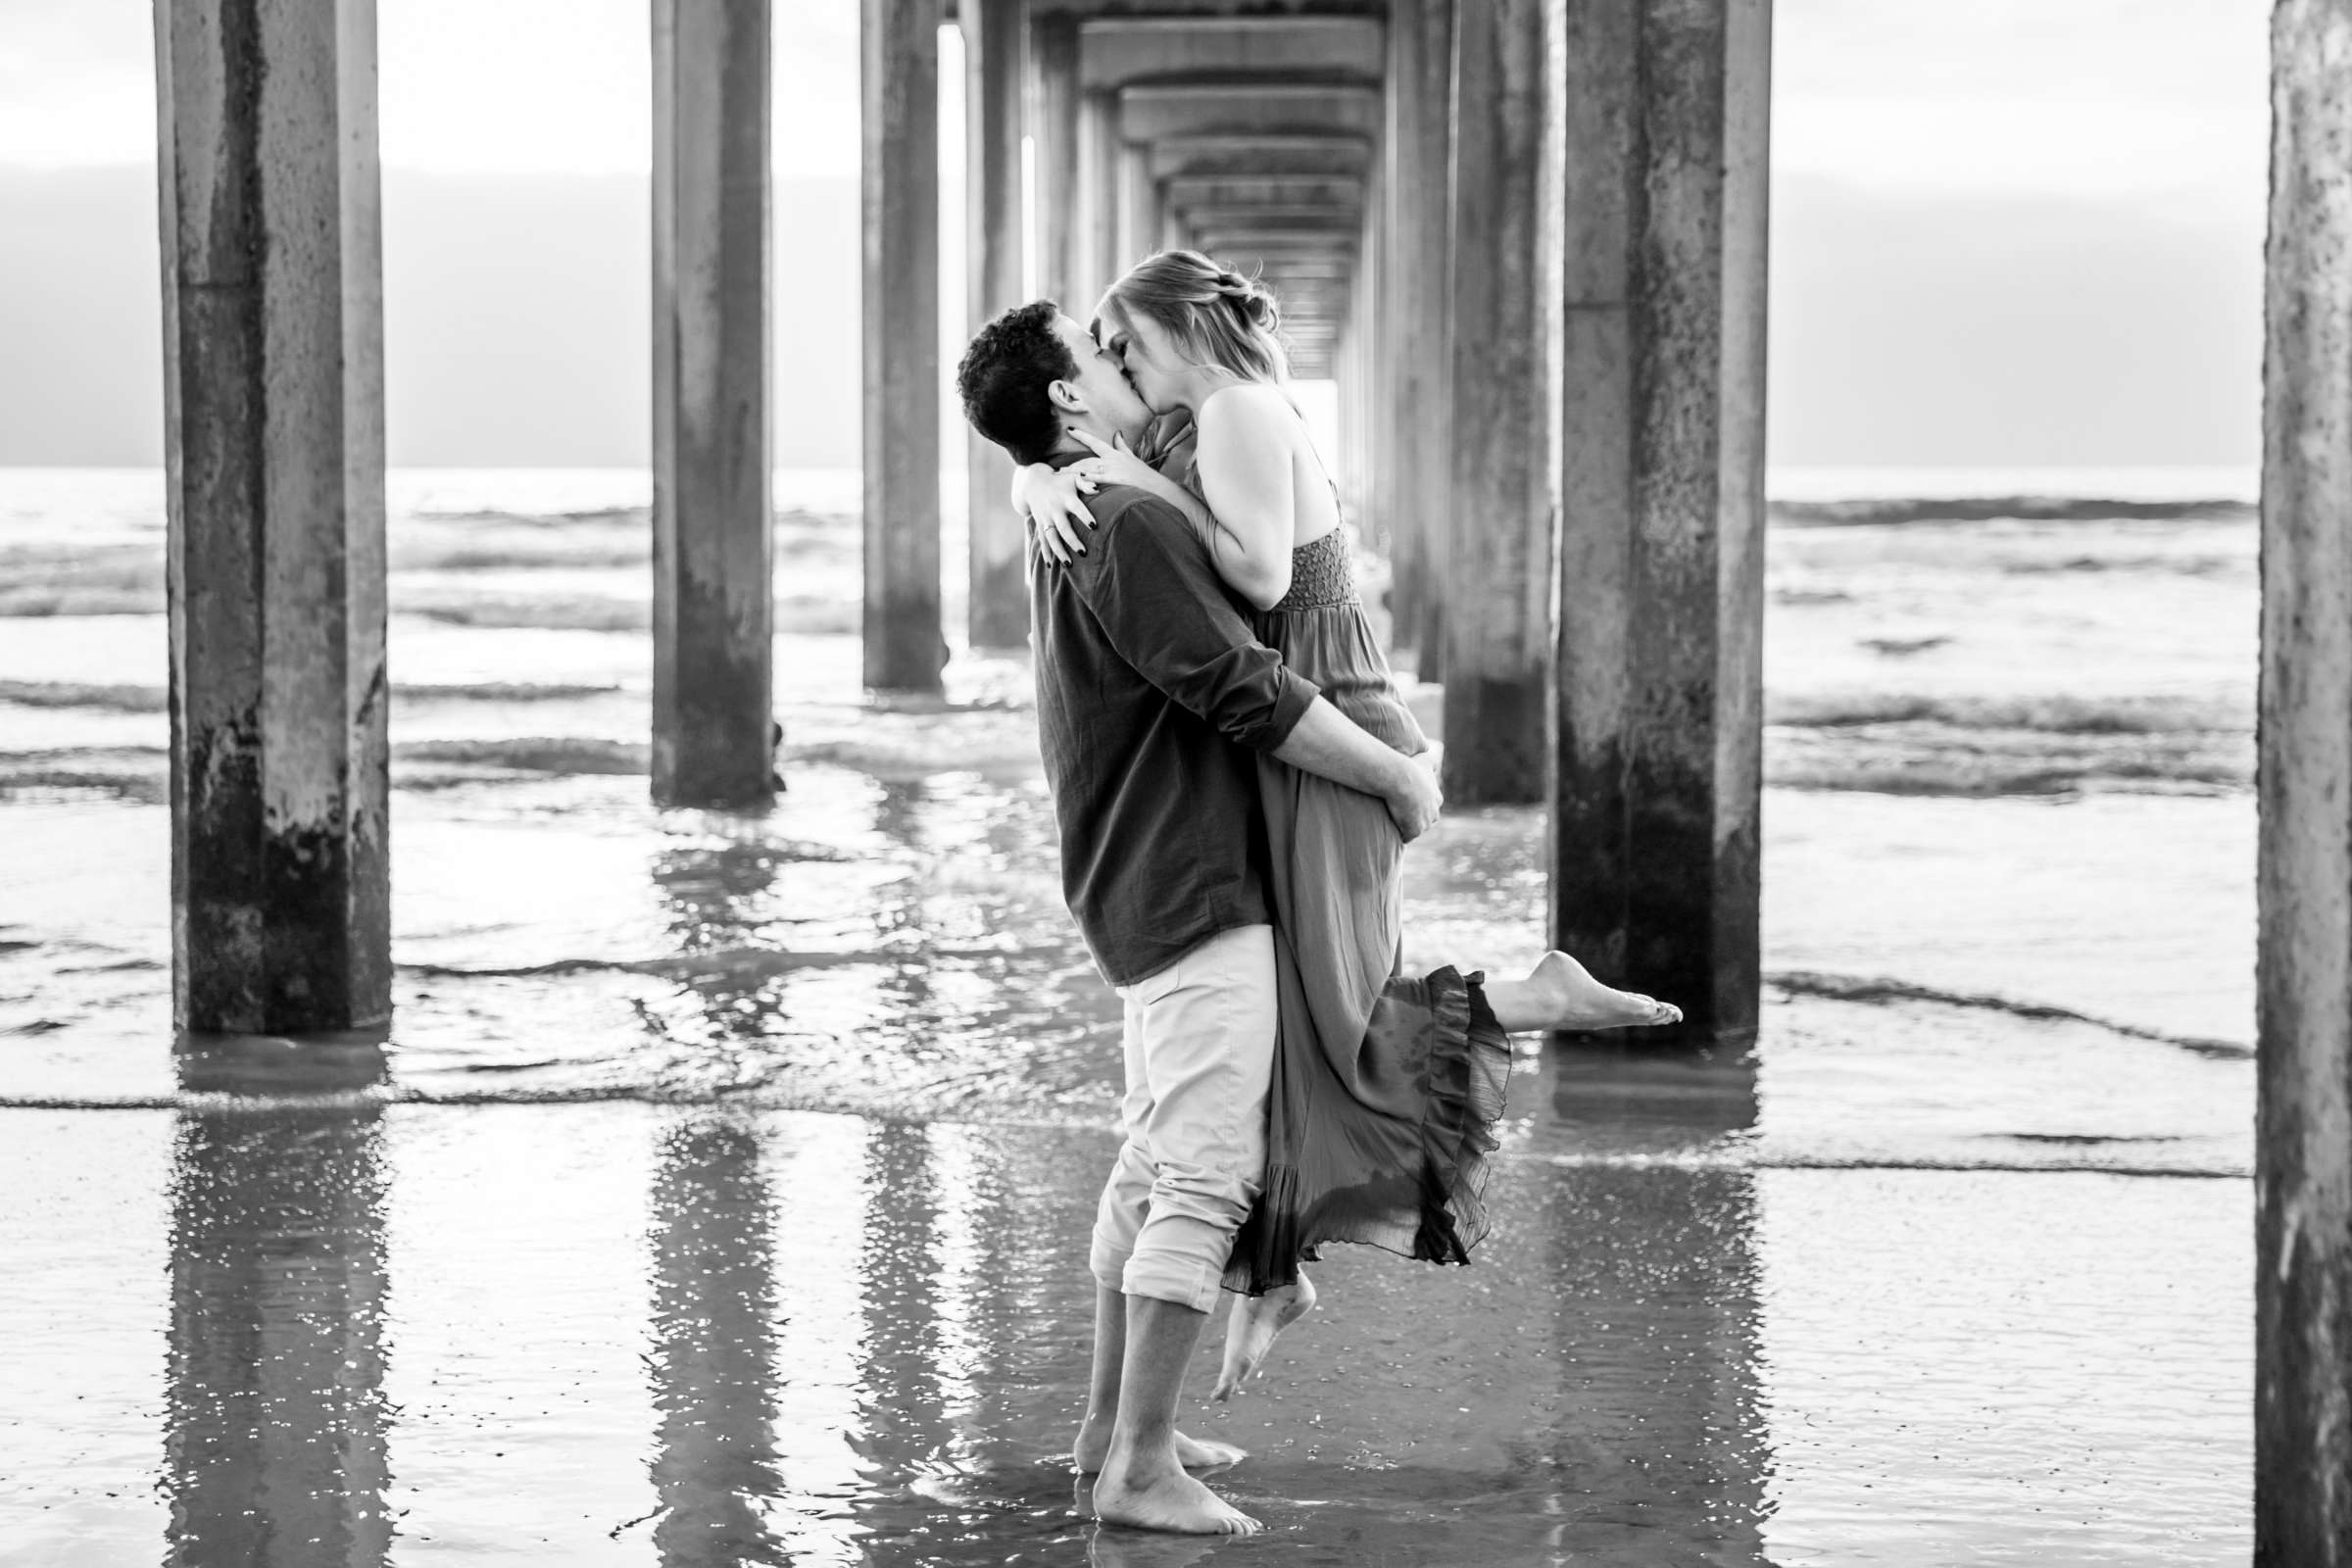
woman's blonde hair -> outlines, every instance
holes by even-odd
[[[1280,337],[1280,309],[1272,292],[1257,278],[1249,277],[1195,250],[1159,252],[1137,265],[1104,291],[1098,313],[1128,328],[1139,316],[1159,326],[1191,364],[1219,366],[1249,379],[1279,384],[1289,379],[1288,356]]]

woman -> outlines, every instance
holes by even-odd
[[[1446,967],[1420,977],[1400,975],[1400,839],[1380,801],[1266,760],[1259,775],[1270,849],[1269,888],[1276,937],[1280,1022],[1263,1192],[1237,1238],[1226,1284],[1241,1294],[1234,1306],[1216,1396],[1225,1399],[1259,1366],[1276,1334],[1313,1306],[1314,1291],[1299,1267],[1325,1241],[1364,1242],[1434,1262],[1462,1262],[1487,1226],[1480,1195],[1510,1063],[1507,1031],[1606,1028],[1679,1021],[1678,1008],[1601,985],[1568,955],[1549,952],[1525,980],[1492,982]],[[1014,495],[1037,521],[1041,547],[1064,562],[1087,523],[1081,493],[1102,482],[1139,485],[1177,505],[1198,529],[1223,580],[1257,611],[1256,634],[1355,723],[1409,756],[1429,748],[1396,685],[1355,589],[1336,494],[1289,394],[1276,301],[1261,285],[1194,251],[1153,255],[1110,286],[1098,309],[1096,331],[1156,416],[1190,416],[1191,447],[1163,457],[1169,477],[1119,447],[1056,471],[1040,465],[1020,473]]]

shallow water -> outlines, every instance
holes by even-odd
[[[1063,913],[1020,662],[958,655],[945,705],[866,701],[852,637],[824,629],[857,583],[838,478],[808,479],[778,521],[779,663],[790,793],[764,817],[656,811],[646,803],[642,475],[412,475],[394,485],[395,1027],[319,1064],[265,1041],[173,1061],[154,477],[0,474],[0,1533],[9,1562],[524,1561],[1673,1563],[2223,1562],[2248,1551],[2253,533],[2239,507],[1952,520],[1881,505],[1787,513],[1771,538],[1764,1029],[1748,1058],[1586,1048],[1526,1057],[1493,1192],[1499,1226],[1466,1273],[1348,1254],[1325,1268],[1330,1309],[1286,1342],[1264,1390],[1204,1420],[1254,1456],[1221,1482],[1276,1528],[1249,1544],[1155,1544],[1088,1527],[1055,1459],[1082,1389],[1089,1286],[1077,1271],[1115,1085],[1117,1017]],[[1541,814],[1460,811],[1407,855],[1410,963],[1510,966],[1541,950]]]
[[[1630,1091],[1655,1162],[1506,1160],[1492,1185],[1499,1224],[1470,1271],[1440,1271],[1351,1252],[1321,1269],[1328,1308],[1287,1338],[1266,1380],[1194,1426],[1252,1451],[1217,1483],[1271,1526],[1267,1538],[1213,1546],[1101,1534],[1076,1513],[1063,1448],[1083,1396],[1089,1287],[1077,1265],[1104,1133],[636,1104],[289,1111],[11,1112],[8,1186],[42,1200],[7,1209],[0,1361],[15,1396],[1,1434],[14,1562],[70,1563],[244,1560],[269,1531],[283,1561],[964,1562],[1805,1563],[2002,1560],[2150,1564],[2244,1560],[2250,1342],[2237,1299],[2248,1261],[2245,1185],[2080,1174],[1767,1169],[1676,1160],[1676,1146],[1717,1140],[1743,1093],[1735,1067],[1708,1073],[1707,1093]]]

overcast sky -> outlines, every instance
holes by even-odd
[[[1776,5],[1774,434],[1776,459],[1806,463],[2250,462],[2267,134],[2267,5],[2251,0],[1782,0]],[[446,203],[416,192],[523,188],[544,175],[625,192],[648,169],[647,0],[379,0],[382,130],[389,216],[430,225]],[[0,0],[0,174],[153,168],[152,7],[144,0]],[[857,0],[793,0],[778,7],[776,175],[783,181],[852,179],[858,163]],[[419,256],[462,253],[478,235],[394,232],[387,240],[390,330],[429,314],[401,303]],[[394,342],[396,453],[413,462],[450,461],[399,439],[403,406],[437,406],[466,388],[414,384],[426,366],[460,363]],[[54,368],[0,353],[0,416]],[[637,230],[574,243],[571,252],[640,243]],[[827,337],[811,349],[826,375],[843,345]],[[625,425],[643,394],[632,387],[610,414]],[[0,462],[45,461],[4,439]],[[630,255],[616,277],[642,277],[642,256]],[[74,311],[71,300],[37,302],[43,315]],[[0,253],[17,225],[0,211]]]

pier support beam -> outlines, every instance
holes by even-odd
[[[1562,510],[1555,697],[1550,936],[1612,982],[1675,1000],[1693,1038],[1737,1043],[1753,1037],[1758,1005],[1764,381],[1770,0],[1568,0],[1565,10]]]
[[[654,528],[652,792],[661,805],[722,808],[765,805],[772,797],[772,566],[769,149],[770,125],[769,8],[760,0],[654,0],[653,435]]]
[[[1065,12],[1034,16],[1029,24],[1031,71],[1030,133],[1034,143],[1036,231],[1040,253],[1037,271],[1038,295],[1057,302],[1065,313],[1077,316],[1081,308],[1076,296],[1078,225],[1075,220],[1081,125],[1078,36],[1075,17]]]
[[[174,1015],[182,1030],[283,1033],[375,1025],[390,1015],[380,226],[373,0],[167,0],[157,6],[171,672]]]
[[[1545,56],[1544,0],[1495,0],[1460,7],[1456,20],[1451,251],[1465,262],[1451,270],[1451,322],[1454,408],[1448,596],[1467,612],[1446,617],[1444,789],[1455,804],[1525,803],[1542,799],[1545,777],[1545,674],[1548,658],[1553,518],[1547,376],[1552,372],[1540,262]]]
[[[1078,226],[1077,261],[1071,283],[1074,297],[1060,302],[1066,313],[1082,323],[1088,322],[1102,292],[1122,270],[1118,252],[1120,220],[1119,181],[1122,154],[1117,97],[1109,91],[1086,91],[1080,104],[1075,220]]]
[[[1021,180],[1023,0],[960,0],[959,13],[966,57],[968,330],[974,332],[1001,312],[1020,302],[1025,241]],[[966,634],[974,648],[1014,648],[1026,643],[1029,615],[1022,524],[1007,501],[1012,473],[1008,457],[995,444],[966,429],[969,601]]]
[[[862,643],[864,683],[877,690],[938,694],[946,659],[941,605],[937,83],[940,0],[861,0],[862,175],[863,485],[864,573]]]
[[[2341,63],[2352,54],[2352,4],[2345,0],[2280,0],[2272,18],[2273,129],[2266,298],[2258,879],[2259,916],[2254,1563],[2280,1568],[2336,1568],[2352,1562],[2352,824],[2345,808],[2352,795],[2352,83]]]
[[[1155,250],[1162,222],[1156,185],[1151,172],[1148,148],[1129,144],[1121,147],[1118,174],[1120,219],[1119,237],[1111,279]]]
[[[1392,453],[1395,639],[1417,650],[1420,679],[1439,679],[1443,667],[1442,584],[1455,530],[1450,522],[1450,445],[1449,230],[1452,126],[1449,107],[1454,0],[1392,0],[1389,33],[1386,227],[1388,264],[1382,285],[1392,301],[1384,319],[1394,365],[1385,439]]]
[[[1363,540],[1386,550],[1389,544],[1388,515],[1394,508],[1382,481],[1384,441],[1380,421],[1384,408],[1385,372],[1390,354],[1386,343],[1387,325],[1382,317],[1383,265],[1381,236],[1386,215],[1381,183],[1375,180],[1358,220],[1353,297],[1349,307],[1348,328],[1355,356],[1357,455],[1353,479],[1357,519]]]

